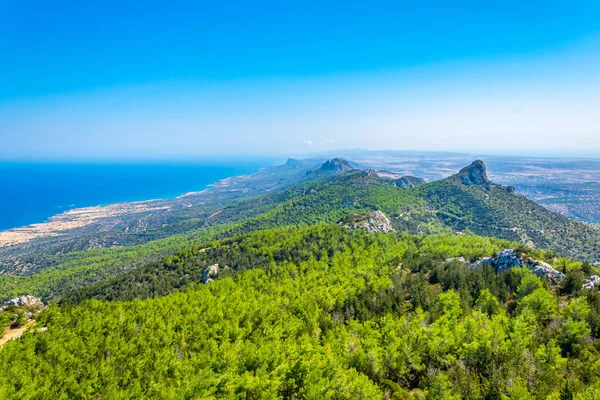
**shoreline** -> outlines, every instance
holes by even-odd
[[[186,192],[177,196],[133,201],[122,201],[91,206],[77,207],[50,216],[43,222],[32,223],[27,225],[0,230],[0,249],[29,242],[36,239],[58,237],[63,235],[70,231],[90,225],[103,219],[155,211],[170,211],[174,203],[185,201],[186,198],[203,194],[219,188],[228,188],[234,179],[245,179],[260,172],[261,170],[248,174],[236,175],[223,178],[206,185],[204,189],[197,191]]]
[[[0,165],[6,175],[0,185],[0,190],[11,196],[2,202],[3,210],[0,226],[0,234],[49,222],[53,218],[65,212],[82,208],[110,206],[114,204],[139,202],[176,200],[186,195],[197,194],[217,184],[220,180],[237,176],[252,174],[271,165],[271,160],[254,160],[250,162],[241,162],[221,163],[214,165],[205,162],[183,163],[171,163],[164,165],[160,163],[126,164],[99,163],[85,164],[73,163],[37,163],[26,162],[14,164],[10,162],[0,161]]]
[[[144,200],[122,201],[111,202],[78,207],[79,206],[74,206],[70,208],[72,206],[61,206],[56,208],[69,208],[64,211],[59,212],[48,217],[43,221],[39,222],[34,222],[24,225],[16,226],[9,228],[0,229],[0,234],[18,229],[23,229],[42,224],[45,224],[50,222],[55,218],[67,213],[78,210],[94,208],[99,208],[123,204],[138,203],[160,201],[167,201],[176,199],[179,197],[174,197],[170,198],[160,198]]]
[[[105,218],[116,217],[126,214],[133,214],[160,210],[167,211],[172,207],[167,205],[161,206],[159,200],[145,200],[147,201],[113,203],[105,206],[96,206],[77,208],[52,216],[44,222],[31,224],[23,227],[12,228],[8,230],[0,232],[0,248],[8,247],[16,244],[25,243],[38,238],[44,238],[61,236],[64,232],[87,226]],[[159,203],[153,207],[152,203]]]

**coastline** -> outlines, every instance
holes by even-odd
[[[264,169],[264,165],[258,168],[254,165],[242,165],[225,168],[197,165],[188,170],[186,166],[169,167],[165,170],[157,170],[157,165],[150,165],[150,172],[139,172],[139,166],[135,166],[135,179],[130,170],[119,176],[116,184],[143,188],[138,199],[126,199],[137,196],[130,190],[123,192],[125,199],[114,201],[102,201],[107,199],[99,192],[98,201],[94,206],[94,192],[83,201],[74,196],[68,206],[54,206],[54,212],[49,208],[35,219],[35,216],[21,225],[5,226],[0,230],[0,249],[42,238],[58,237],[78,229],[109,218],[117,218],[123,215],[156,212],[168,212],[171,207],[190,207],[188,199],[198,196],[202,196],[215,189],[226,189],[237,179],[244,179]],[[170,187],[171,177],[177,177],[179,184],[170,189],[180,189],[179,193],[169,193],[162,197],[146,196],[149,191],[143,190],[153,186],[156,173],[161,180],[159,186],[163,192]],[[18,203],[18,199],[27,196],[33,200],[44,195],[43,190],[53,190],[57,187],[46,184],[37,193],[20,189],[6,206],[8,210]],[[103,179],[103,182],[110,181],[115,176],[112,170],[108,175],[95,169],[87,179]],[[183,181],[194,182],[203,189],[194,191],[185,191],[185,186],[180,183]],[[17,170],[10,170],[12,178],[11,185],[4,189],[12,190],[18,180]],[[71,208],[75,202],[87,204],[80,207]],[[60,165],[61,174],[64,166]],[[80,185],[85,190],[86,185]]]
[[[83,163],[55,162],[38,163],[30,162],[13,162],[0,160],[0,193],[5,194],[0,201],[0,233],[47,222],[52,218],[67,211],[82,208],[105,206],[117,203],[175,199],[187,193],[198,193],[221,179],[229,177],[254,173],[266,165],[270,165],[271,160],[233,160],[229,163],[221,162],[212,164],[199,160],[195,162],[164,162],[124,163],[113,162]]]
[[[118,217],[122,215],[129,215],[160,211],[165,212],[171,211],[174,205],[178,205],[189,197],[201,196],[218,189],[228,190],[235,181],[243,181],[263,170],[249,174],[245,174],[226,177],[206,185],[204,190],[188,192],[172,197],[133,201],[126,201],[83,207],[74,208],[51,216],[44,221],[23,226],[0,230],[0,249],[29,242],[36,239],[58,237],[63,235],[75,229],[82,228],[104,219]],[[187,208],[190,205],[182,205]]]
[[[18,227],[3,231],[0,231],[0,248],[6,247],[30,241],[39,238],[55,237],[60,235],[64,232],[83,227],[91,224],[105,218],[115,217],[126,214],[133,214],[160,210],[167,211],[171,208],[168,206],[160,206],[152,207],[151,203],[160,203],[162,200],[146,200],[144,201],[115,203],[107,205],[96,206],[77,208],[52,216],[44,222],[31,224],[23,227]]]

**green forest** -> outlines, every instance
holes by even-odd
[[[600,235],[597,230],[548,211],[524,197],[508,193],[505,188],[496,184],[490,193],[478,187],[462,185],[451,179],[433,182],[409,189],[400,189],[384,179],[358,172],[352,172],[314,181],[302,182],[282,192],[264,196],[252,196],[228,205],[204,227],[187,232],[175,232],[170,236],[136,245],[52,254],[44,258],[44,268],[34,274],[25,276],[0,275],[0,299],[8,299],[17,295],[30,294],[46,298],[55,297],[71,290],[96,284],[143,266],[160,261],[185,249],[219,239],[255,231],[285,227],[301,227],[321,223],[334,223],[351,214],[380,210],[389,215],[393,227],[398,231],[413,234],[433,234],[453,232],[462,232],[532,244],[539,248],[552,250],[565,256],[580,260],[597,261],[600,253]],[[159,236],[165,234],[149,232],[148,236]]]
[[[0,1],[0,157],[0,400],[600,400],[600,0],[463,2],[371,1],[166,1]]]
[[[256,399],[453,399],[596,399],[600,394],[600,292],[581,290],[580,280],[594,271],[588,264],[557,258],[556,254],[520,247],[519,252],[561,265],[572,285],[553,286],[523,267],[497,272],[488,266],[475,267],[449,258],[477,259],[517,244],[473,235],[440,234],[436,235],[372,234],[327,224],[306,227],[256,231],[210,242],[210,247],[193,246],[161,261],[132,271],[126,276],[66,295],[61,304],[54,303],[39,315],[36,326],[47,327],[47,332],[28,331],[19,341],[8,342],[0,352],[0,399],[119,399],[142,398],[173,399],[221,398]],[[218,277],[210,284],[200,284],[201,271],[215,262],[220,265]]]

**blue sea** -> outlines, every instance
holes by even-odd
[[[46,221],[49,217],[74,208],[107,204],[118,202],[170,198],[176,197],[186,192],[202,190],[219,179],[237,175],[252,173],[273,164],[273,160],[253,160],[216,165],[193,163],[180,164],[174,163],[90,164],[60,163],[34,163],[0,162],[0,230]]]

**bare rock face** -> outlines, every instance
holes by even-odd
[[[466,261],[464,257],[460,256],[461,257],[453,257],[445,259],[445,262],[452,262],[454,261],[462,263],[466,263]]]
[[[288,158],[288,159],[285,163],[286,166],[294,168],[298,168],[302,166],[302,164],[301,162],[297,160],[292,158]]]
[[[398,179],[394,182],[397,187],[402,188],[412,188],[422,184],[425,183],[425,180],[421,178],[406,175]]]
[[[208,267],[203,271],[202,278],[202,283],[206,284],[212,282],[218,276],[219,272],[219,264],[213,264]]]
[[[562,279],[566,276],[552,267],[552,265],[540,260],[535,260],[529,257],[526,259],[522,258],[514,249],[505,249],[498,254],[497,257],[486,257],[476,263],[476,266],[490,265],[498,272],[517,267],[525,266],[538,276],[550,280],[554,285],[558,284],[558,279]]]
[[[386,233],[394,231],[392,227],[391,222],[387,216],[382,211],[376,211],[363,215],[354,215],[347,217],[338,224],[353,230],[360,229],[365,229],[370,233]]]
[[[30,295],[25,295],[27,296],[23,296],[11,299],[8,303],[9,306],[27,307],[31,307],[35,306],[38,307],[43,305],[42,301],[40,299]]]
[[[561,279],[566,276],[552,267],[552,265],[540,260],[534,260],[529,257],[526,264],[537,276],[548,278],[554,282],[556,278],[557,279]]]
[[[583,281],[583,288],[588,289],[594,289],[599,286],[600,286],[600,276],[594,275],[592,275],[588,281],[587,279]]]
[[[486,166],[482,160],[476,160],[470,165],[460,170],[458,174],[463,184],[468,185],[472,184],[475,185],[482,185],[491,186],[491,182],[487,176],[486,170]]]
[[[392,227],[391,222],[387,216],[383,212],[379,211],[375,211],[368,214],[368,225],[367,230],[371,233],[376,233],[381,232],[386,233],[390,232],[394,230]]]
[[[346,160],[339,158],[334,158],[334,159],[326,161],[320,168],[321,171],[332,171],[336,173],[339,173],[353,171],[354,169]]]
[[[492,266],[497,271],[502,271],[516,267],[519,267],[523,265],[523,261],[513,249],[507,249],[500,252],[497,257],[486,257],[481,260],[477,265],[484,265],[488,264]]]
[[[306,176],[316,177],[320,177],[331,176],[347,172],[354,171],[358,171],[353,168],[346,160],[339,158],[334,158],[323,163],[321,167],[315,170],[310,170],[306,172]]]

